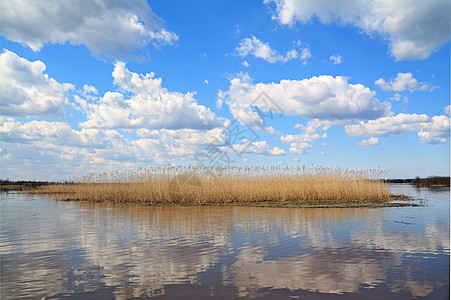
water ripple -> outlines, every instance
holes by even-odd
[[[412,195],[427,197],[426,207],[367,209],[292,209],[236,207],[149,207],[53,201],[42,197],[29,198],[22,194],[2,195],[0,244],[1,262],[1,299],[36,298],[114,298],[121,299],[163,296],[174,298],[190,295],[194,298],[210,297],[229,298],[302,298],[318,294],[323,295],[343,294],[396,299],[416,297],[445,298],[449,297],[449,189],[436,192],[402,187]]]

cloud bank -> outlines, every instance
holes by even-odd
[[[433,0],[429,1],[417,0],[400,0],[396,1],[386,0],[377,1],[373,0],[364,1],[356,0],[341,1],[333,0],[320,1],[310,0],[264,0],[266,4],[275,3],[276,8],[272,17],[283,25],[293,26],[296,22],[307,23],[316,18],[321,22],[327,24],[334,22],[340,25],[350,25],[355,26],[370,36],[377,35],[388,42],[390,52],[396,61],[405,60],[419,60],[426,59],[434,51],[450,40],[449,34],[450,22],[449,13],[451,9],[451,2],[447,0]]]
[[[246,72],[230,79],[229,90],[218,92],[218,104],[225,102],[229,107],[230,111],[235,118],[247,124],[257,123],[263,127],[265,121],[250,107],[256,107],[265,112],[272,111],[287,115],[323,120],[370,119],[375,119],[387,114],[389,107],[387,103],[380,102],[375,96],[375,92],[360,84],[350,84],[345,76],[328,76],[330,75],[314,76],[308,79],[298,80],[282,80],[278,83],[260,83],[254,84]]]
[[[74,45],[85,45],[95,54],[101,54],[118,59],[136,54],[137,49],[144,49],[150,43],[157,45],[173,44],[179,38],[176,34],[165,29],[160,18],[155,15],[145,0],[128,1],[124,0],[117,1],[105,0],[87,1],[49,0],[44,2],[29,0],[11,0],[0,2],[2,14],[2,35],[9,39],[26,45],[35,51],[39,51],[46,43],[63,43],[68,42]]]
[[[366,122],[362,121],[358,124],[345,126],[346,133],[351,136],[388,136],[397,135],[413,131],[417,131],[420,142],[425,143],[437,144],[446,142],[446,138],[449,138],[450,134],[450,118],[444,115],[430,117],[424,114],[407,114],[401,113],[396,115],[384,117]]]
[[[162,78],[155,78],[155,73],[149,73],[144,75],[131,72],[125,66],[124,62],[116,62],[113,74],[114,82],[119,88],[119,92],[108,92],[95,101],[91,99],[76,98],[80,105],[87,115],[87,121],[81,123],[81,127],[92,128],[141,128],[156,129],[160,128],[173,129],[189,128],[194,129],[210,129],[223,125],[211,110],[202,105],[198,105],[193,93],[187,93],[171,92],[161,86]]]

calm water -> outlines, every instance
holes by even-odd
[[[86,298],[97,299],[161,298],[180,299],[189,297],[193,299],[209,298],[324,299],[332,298],[361,299],[407,299],[412,298],[449,299],[450,241],[450,189],[415,189],[406,185],[401,191],[422,199],[423,207],[365,209],[313,209],[218,207],[151,207],[59,202],[40,197],[30,198],[22,194],[2,194],[0,203],[1,213],[0,251],[1,255],[1,299],[33,298],[38,299]]]

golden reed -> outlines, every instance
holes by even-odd
[[[57,198],[98,202],[153,204],[219,204],[272,202],[291,202],[295,204],[310,203],[317,201],[341,201],[374,200],[389,201],[391,196],[388,185],[381,179],[385,173],[379,170],[353,170],[337,168],[311,167],[250,167],[224,166],[200,167],[191,165],[174,167],[170,166],[161,166],[98,174],[92,174],[84,177],[71,184],[61,184],[42,186],[35,192],[52,195]]]

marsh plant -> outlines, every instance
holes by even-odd
[[[389,200],[391,195],[387,183],[380,179],[386,174],[380,170],[354,170],[338,168],[310,167],[302,166],[277,167],[202,166],[190,166],[161,166],[89,175],[77,180],[75,184],[63,184],[43,186],[38,189],[38,193],[50,194],[58,198],[99,202],[155,204],[218,204],[278,202],[308,203],[314,201],[328,201]]]

